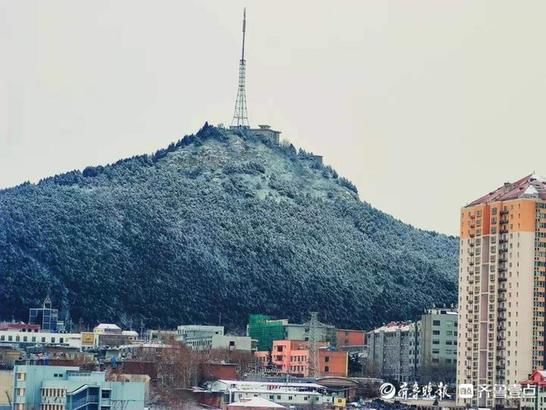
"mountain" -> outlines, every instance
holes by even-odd
[[[307,318],[309,310],[317,310],[322,321],[348,327],[367,328],[388,321],[414,318],[425,306],[456,303],[458,238],[413,228],[361,201],[353,184],[322,163],[322,158],[255,132],[227,130],[206,125],[196,135],[189,135],[152,155],[137,156],[106,166],[90,167],[0,191],[0,319],[27,319],[27,308],[39,305],[49,289],[53,303],[77,320],[92,324],[102,321],[166,327],[187,323],[221,323],[241,330],[250,313],[265,313],[297,321]]]

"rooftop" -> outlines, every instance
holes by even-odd
[[[520,179],[513,183],[507,182],[503,185],[495,190],[468,204],[466,207],[469,207],[491,202],[513,200],[523,198],[532,198],[546,200],[546,178],[545,178],[533,173]]]
[[[393,332],[398,330],[402,331],[406,331],[410,330],[410,329],[413,324],[412,322],[391,322],[381,327],[377,328],[373,330],[374,333],[387,332]]]

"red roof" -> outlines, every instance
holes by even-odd
[[[467,205],[468,207],[491,202],[512,200],[522,198],[533,198],[546,200],[546,179],[535,174],[531,174],[513,183],[508,182],[494,191],[491,192],[474,201]]]
[[[546,386],[546,371],[536,370],[531,374],[531,376],[529,380],[525,380],[520,382],[521,385],[538,385],[542,387]]]

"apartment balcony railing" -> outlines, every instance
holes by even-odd
[[[501,210],[500,213],[501,217],[502,215],[506,215],[510,212],[507,210]]]

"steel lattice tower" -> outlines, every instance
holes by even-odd
[[[246,24],[246,7],[243,14],[242,39],[242,51],[239,68],[239,78],[238,89],[233,119],[231,125],[237,127],[249,127],[246,97],[246,71],[245,48]]]
[[[310,312],[311,318],[309,324],[308,323],[309,329],[308,341],[309,345],[309,377],[318,377],[320,374],[319,345],[319,334],[318,336],[320,322],[318,320],[318,312]]]

